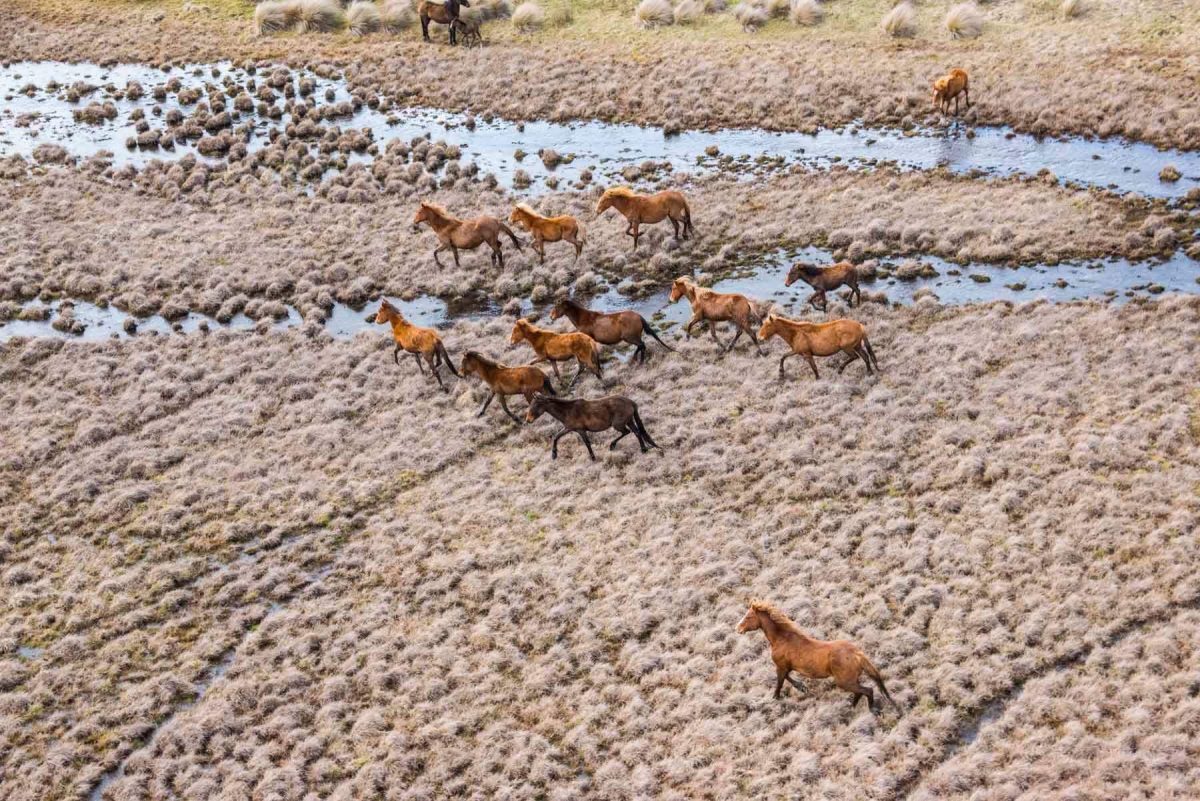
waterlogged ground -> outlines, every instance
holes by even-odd
[[[36,156],[38,144],[57,144],[79,159],[105,152],[111,164],[143,166],[152,159],[176,159],[190,153],[215,165],[229,156],[235,142],[248,154],[270,146],[281,132],[303,144],[309,139],[316,154],[287,149],[285,165],[267,161],[286,175],[311,183],[354,162],[370,163],[393,139],[407,144],[425,136],[452,146],[448,158],[468,162],[509,188],[577,183],[593,176],[639,183],[660,172],[722,172],[752,176],[798,164],[818,169],[841,163],[865,170],[884,162],[908,169],[946,168],[957,173],[993,175],[1050,173],[1062,181],[1155,197],[1180,198],[1200,185],[1200,152],[1179,152],[1115,139],[1041,138],[996,127],[913,128],[905,131],[853,126],[805,134],[754,130],[682,131],[665,136],[663,129],[597,122],[521,122],[408,106],[403,100],[354,89],[332,68],[293,70],[265,64],[248,71],[225,62],[168,69],[126,64],[107,66],[53,62],[18,62],[0,69],[0,95],[7,101],[0,115],[0,155]],[[221,118],[216,104],[231,106],[228,121]],[[1159,177],[1167,167],[1179,173],[1168,181]],[[304,115],[293,112],[294,100],[305,106]]]
[[[859,309],[884,371],[876,378],[823,360],[819,382],[791,361],[787,381],[776,380],[778,341],[762,359],[743,347],[720,359],[706,337],[653,353],[649,366],[610,365],[604,390],[586,378],[580,391],[630,394],[663,452],[641,456],[627,440],[592,464],[577,441],[564,440],[559,461],[549,460],[550,422],[517,427],[495,410],[477,420],[480,386],[455,380],[445,395],[407,364],[393,366],[385,336],[337,340],[292,332],[71,343],[41,339],[0,344],[3,536],[0,543],[0,744],[6,800],[97,798],[381,797],[508,792],[521,797],[736,797],[953,798],[981,789],[991,797],[1192,797],[1194,631],[1200,595],[1193,533],[1200,524],[1199,300],[1176,297],[1123,305],[1087,303]],[[733,633],[750,594],[770,597],[814,635],[857,639],[882,669],[903,711],[871,717],[827,685],[772,701],[773,669],[760,636]],[[471,347],[515,363],[528,354],[507,344],[508,321],[458,322],[443,333],[454,356]]]

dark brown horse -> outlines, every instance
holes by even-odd
[[[563,424],[562,430],[557,433],[552,441],[552,458],[556,460],[558,453],[557,448],[559,439],[568,433],[575,432],[581,437],[592,460],[597,460],[586,432],[600,432],[611,428],[621,433],[609,445],[611,451],[622,438],[630,433],[635,435],[644,454],[651,447],[661,450],[648,433],[639,415],[636,403],[623,396],[608,396],[594,400],[554,398],[537,393],[526,415],[527,422],[533,422],[544,413],[549,414]]]
[[[457,44],[456,26],[454,22],[459,18],[459,7],[470,7],[469,0],[419,0],[417,7],[417,13],[420,18],[423,38],[427,42],[431,41],[428,31],[430,21],[449,26],[449,41],[452,46]]]
[[[641,314],[632,311],[600,312],[590,310],[572,299],[563,299],[556,304],[550,315],[552,321],[564,316],[569,318],[577,330],[588,335],[598,343],[609,345],[625,342],[636,346],[635,357],[639,357],[641,363],[645,363],[647,357],[643,334],[647,334],[669,351],[675,350],[663,342]]]
[[[854,265],[850,262],[843,261],[826,268],[802,262],[798,262],[791,267],[785,280],[785,286],[790,286],[797,280],[803,281],[817,291],[807,300],[813,307],[823,311],[827,310],[826,293],[845,285],[851,287],[851,307],[857,302],[861,306],[861,296],[858,284],[858,274]]]

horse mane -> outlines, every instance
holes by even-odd
[[[803,636],[803,632],[799,628],[784,612],[774,605],[766,601],[756,599],[751,602],[750,606],[754,611],[765,614],[776,626],[786,631]]]
[[[798,262],[795,266],[800,268],[801,272],[807,276],[814,277],[823,273],[822,268],[816,265],[806,263]]]
[[[536,218],[541,218],[542,215],[539,214],[535,211],[526,203],[523,202],[516,204],[516,208],[526,214]]]
[[[568,297],[569,298],[564,298],[560,301],[565,305],[576,309],[585,310],[587,308],[577,301]]]
[[[615,197],[633,198],[639,196],[634,190],[626,186],[619,186],[606,189],[600,199]]]
[[[430,210],[442,217],[449,220],[457,220],[443,205],[430,201],[420,201],[421,206]]]

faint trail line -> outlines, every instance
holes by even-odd
[[[1168,604],[1154,614],[1128,620],[1096,641],[1082,646],[1035,670],[1015,681],[1008,690],[992,696],[979,704],[957,728],[954,738],[938,757],[919,767],[913,774],[898,784],[893,797],[897,799],[907,799],[920,788],[926,778],[935,770],[977,739],[983,728],[989,723],[1002,717],[1008,706],[1018,699],[1027,683],[1059,670],[1075,667],[1099,647],[1113,647],[1146,625],[1165,622],[1185,612],[1200,609],[1200,595],[1187,600]]]

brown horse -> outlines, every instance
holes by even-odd
[[[760,355],[765,355],[755,335],[754,326],[759,323],[759,316],[753,303],[744,295],[733,293],[719,293],[707,288],[698,286],[689,277],[681,276],[673,282],[669,298],[672,303],[676,302],[682,297],[687,297],[692,309],[692,316],[685,328],[686,336],[691,337],[692,326],[700,322],[706,322],[713,338],[723,353],[730,350],[743,333],[748,336]],[[716,322],[731,321],[738,331],[727,346],[722,346],[716,333]]]
[[[564,316],[568,317],[577,329],[586,334],[599,343],[609,345],[625,342],[636,346],[635,356],[644,364],[647,359],[647,349],[643,339],[643,334],[647,334],[669,351],[675,350],[661,340],[645,318],[633,311],[606,312],[591,311],[572,299],[563,299],[556,304],[550,314],[552,321]]]
[[[792,356],[801,355],[806,359],[818,380],[819,375],[813,356],[831,356],[841,351],[850,356],[838,369],[839,374],[858,357],[862,359],[869,374],[878,369],[877,361],[867,337],[866,329],[862,324],[852,320],[842,319],[824,323],[813,323],[790,320],[771,314],[766,318],[757,334],[764,342],[776,334],[790,346],[791,352],[780,358],[779,371],[780,378],[784,378],[784,361]]]
[[[545,260],[544,243],[566,241],[575,247],[575,261],[580,255],[586,240],[577,218],[569,215],[550,217],[541,216],[526,204],[522,203],[515,206],[510,215],[510,223],[522,227],[532,235],[533,241],[532,247],[538,253],[543,264]]]
[[[438,204],[422,201],[411,223],[416,231],[422,222],[427,223],[438,237],[440,244],[433,253],[435,261],[439,267],[444,267],[438,258],[438,253],[448,249],[453,253],[455,265],[460,266],[459,249],[473,249],[486,242],[490,248],[492,264],[503,269],[504,263],[499,236],[500,232],[507,234],[517,249],[521,250],[521,244],[512,231],[495,217],[483,215],[467,220],[454,217]]]
[[[932,90],[932,101],[934,108],[945,114],[949,108],[949,101],[953,98],[955,105],[954,115],[958,117],[959,109],[959,95],[961,94],[965,97],[966,107],[969,111],[971,105],[969,95],[969,80],[966,71],[955,68],[935,81]]]
[[[444,362],[452,374],[460,377],[452,362],[438,333],[434,330],[409,323],[397,309],[384,298],[377,313],[374,317],[374,322],[379,324],[390,323],[395,344],[394,361],[399,364],[398,354],[402,350],[412,354],[423,375],[424,368],[420,361],[423,355],[433,375],[442,389],[448,391],[442,381],[438,372],[438,366]]]
[[[661,450],[648,433],[639,415],[636,403],[622,396],[609,396],[594,400],[553,398],[540,394],[535,395],[526,416],[527,422],[533,422],[545,412],[561,422],[563,427],[552,440],[552,459],[557,459],[558,439],[571,432],[579,433],[593,462],[596,458],[587,433],[614,429],[620,433],[610,444],[609,449],[613,450],[621,439],[630,433],[634,433],[643,454],[651,447]]]
[[[640,224],[654,224],[668,218],[673,226],[675,239],[680,240],[682,227],[682,238],[687,239],[694,231],[689,207],[682,193],[672,190],[662,191],[652,195],[639,194],[627,187],[613,187],[603,193],[596,206],[597,217],[611,207],[615,209],[627,219],[629,224],[625,233],[633,238],[633,249],[636,250],[640,235],[639,228]]]
[[[804,685],[790,675],[794,671],[804,678],[817,679],[832,678],[838,687],[852,693],[851,707],[855,708],[860,698],[866,697],[869,711],[876,712],[874,693],[871,688],[862,682],[862,673],[866,674],[878,687],[884,697],[902,715],[900,708],[888,692],[880,672],[857,646],[847,640],[823,641],[806,636],[781,610],[766,602],[755,600],[737,627],[738,634],[760,629],[764,632],[770,647],[771,657],[776,667],[776,683],[774,697],[779,700],[785,680],[802,693],[807,691]]]
[[[531,405],[535,393],[542,392],[552,396],[555,394],[548,377],[538,368],[531,365],[511,367],[493,361],[474,351],[468,351],[462,359],[461,372],[463,376],[474,374],[481,378],[489,388],[489,393],[476,417],[483,416],[494,397],[499,397],[499,402],[504,412],[514,421],[521,425],[521,420],[514,415],[506,405],[506,396],[523,395]]]
[[[463,46],[468,48],[483,47],[483,42],[481,28],[481,21],[478,19],[467,19],[460,16],[452,21],[451,29],[456,31],[462,38]]]
[[[817,291],[807,300],[813,307],[823,311],[827,310],[826,293],[845,285],[851,288],[851,306],[856,300],[861,306],[861,295],[858,284],[858,276],[856,268],[852,263],[843,261],[827,268],[823,268],[802,262],[798,262],[791,267],[785,280],[785,286],[790,286],[797,280],[801,280]]]
[[[459,7],[470,7],[470,0],[419,0],[416,10],[421,22],[422,35],[425,42],[431,42],[428,31],[430,21],[449,26],[449,41],[452,46],[457,44],[455,21],[459,19]]]
[[[525,319],[518,319],[513,328],[510,341],[513,345],[525,341],[529,343],[539,358],[533,364],[549,360],[556,377],[562,378],[556,364],[561,361],[576,360],[580,368],[568,386],[568,390],[574,386],[585,368],[602,381],[599,346],[591,337],[583,333],[561,333],[537,327]]]

